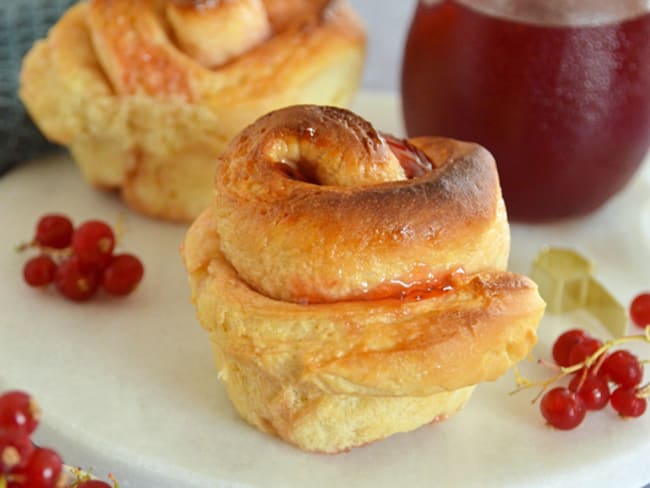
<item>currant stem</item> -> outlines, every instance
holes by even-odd
[[[128,225],[126,215],[123,213],[118,213],[117,220],[114,227],[115,243],[115,247],[118,247],[118,245],[123,239],[128,230]]]
[[[72,484],[72,487],[76,487],[80,483],[90,480],[91,476],[88,472],[84,472],[81,468],[77,467],[69,467],[70,474],[75,478]]]
[[[562,370],[560,366],[547,360],[543,358],[541,358],[537,360],[538,364],[539,364],[554,370],[558,371]]]
[[[647,384],[641,387],[639,387],[636,393],[636,396],[640,398],[646,398],[650,397],[650,383],[647,383]]]
[[[30,242],[23,242],[15,246],[15,251],[19,253],[26,251],[26,250],[35,245],[34,241]],[[0,488],[4,488],[1,484]]]
[[[113,488],[120,488],[119,484],[115,476],[111,473],[110,474],[109,472],[108,477],[112,482],[113,484]]]
[[[32,248],[38,249],[42,253],[47,254],[54,257],[59,257],[64,258],[72,255],[73,253],[71,247],[68,247],[60,249],[41,245],[34,241],[29,242],[24,242],[19,244],[15,246],[15,252],[20,253]]]
[[[580,386],[586,377],[587,371],[593,364],[597,362],[596,369],[600,368],[605,357],[605,352],[615,346],[634,341],[644,341],[650,344],[650,327],[647,327],[642,334],[631,335],[609,340],[604,343],[601,347],[583,361],[574,365],[567,367],[557,367],[542,359],[538,360],[539,363],[547,366],[551,366],[556,369],[559,368],[559,373],[546,380],[533,382],[522,376],[516,368],[515,371],[515,377],[517,386],[510,394],[514,394],[522,390],[534,387],[540,387],[538,394],[533,398],[532,403],[535,403],[551,385],[566,376],[584,369],[584,376],[579,386]],[[650,396],[650,384],[638,390],[637,395]]]
[[[0,488],[7,488],[7,480],[5,476],[4,475],[0,475]]]
[[[587,377],[588,370],[587,368],[583,368],[581,375],[581,377],[579,381],[575,391],[579,392],[581,390],[584,383]],[[599,368],[599,365],[602,364],[602,360],[605,356],[603,355],[598,363],[597,368]]]
[[[596,374],[597,374],[606,358],[606,354],[602,354],[598,361],[596,363],[593,370],[595,375]]]

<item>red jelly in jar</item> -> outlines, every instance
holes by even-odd
[[[586,214],[596,209],[625,185],[642,162],[650,144],[650,16],[646,2],[638,0],[459,0],[427,1],[421,0],[415,12],[404,53],[402,77],[402,98],[405,123],[409,136],[436,135],[478,142],[490,150],[496,159],[509,216],[515,220],[540,221]]]

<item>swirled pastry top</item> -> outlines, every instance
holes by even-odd
[[[182,250],[198,318],[209,334],[221,373],[236,408],[250,422],[308,450],[334,452],[416,427],[461,407],[447,396],[466,395],[475,384],[495,379],[528,354],[536,339],[535,330],[545,307],[532,280],[505,270],[509,244],[509,232],[494,161],[486,150],[474,144],[432,137],[403,141],[377,132],[369,123],[347,110],[305,105],[285,108],[263,116],[234,138],[217,163],[214,201],[189,228]],[[404,410],[418,420],[400,418]]]
[[[240,133],[219,160],[215,180],[215,226],[221,238],[221,250],[240,275],[254,289],[276,299],[304,303],[375,298],[444,287],[454,273],[505,269],[509,248],[509,231],[494,160],[487,151],[478,145],[439,138],[421,138],[402,143],[379,133],[366,121],[346,110],[328,107],[298,106],[270,113]]]
[[[221,103],[225,99],[229,104],[241,99],[259,98],[278,90],[285,90],[287,83],[300,83],[313,75],[310,58],[329,55],[352,44],[365,43],[362,27],[344,0],[319,1],[297,0],[198,0],[192,1],[170,0],[91,0],[88,5],[83,4],[76,15],[86,15],[93,46],[111,86],[119,93],[181,98],[188,101]]]
[[[298,103],[347,105],[359,84],[365,51],[365,32],[345,0],[209,0],[199,1],[160,0],[93,0],[76,4],[53,26],[46,39],[36,42],[22,63],[20,95],[34,121],[49,139],[68,146],[85,179],[96,187],[119,189],[125,201],[132,207],[148,215],[174,220],[193,220],[210,201],[215,157],[223,151],[230,139],[252,121],[271,110]]]

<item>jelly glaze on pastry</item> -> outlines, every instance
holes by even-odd
[[[403,142],[377,132],[370,124],[350,112],[329,107],[295,106],[265,115],[234,139],[217,164],[214,202],[189,228],[182,250],[199,321],[209,334],[220,375],[237,410],[250,423],[308,451],[338,452],[443,419],[461,409],[478,383],[495,379],[528,354],[536,339],[536,329],[545,307],[530,279],[505,271],[509,245],[509,232],[494,161],[488,152],[478,145],[437,138],[419,138]]]
[[[191,221],[210,201],[215,162],[231,138],[259,116],[275,108],[297,103],[347,104],[359,83],[365,50],[365,36],[361,25],[345,0],[232,0],[228,1],[134,0],[91,0],[72,7],[51,30],[47,38],[36,43],[23,62],[20,95],[33,119],[49,139],[68,146],[87,181],[98,187],[119,189],[128,205],[148,215],[174,220]]]

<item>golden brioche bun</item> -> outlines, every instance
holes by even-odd
[[[192,225],[181,248],[199,321],[209,334],[220,375],[236,408],[246,421],[307,451],[339,452],[447,417],[462,408],[477,383],[494,380],[529,353],[536,340],[535,330],[545,307],[533,281],[505,270],[509,244],[508,228],[494,161],[488,152],[476,145],[433,137],[402,141],[382,135],[353,113],[330,107],[295,106],[264,115],[235,138],[218,161],[214,202]]]
[[[93,0],[74,5],[51,30],[46,40],[38,41],[24,59],[20,83],[20,95],[34,121],[48,138],[68,147],[87,181],[97,187],[119,189],[128,205],[145,214],[170,220],[191,221],[210,201],[215,161],[230,139],[249,123],[270,110],[295,103],[325,103],[346,106],[358,85],[365,52],[365,32],[345,0],[318,1],[295,0],[292,13],[278,8],[279,0],[234,0],[227,2],[144,0]]]

